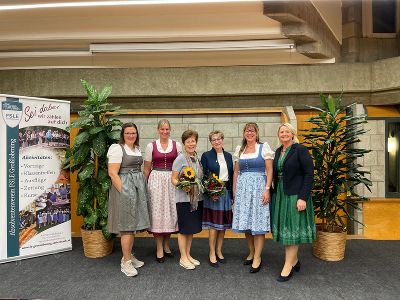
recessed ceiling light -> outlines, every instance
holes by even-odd
[[[273,50],[294,49],[295,45],[293,40],[287,39],[283,39],[281,40],[254,40],[232,41],[218,41],[196,42],[170,42],[148,43],[122,43],[90,44],[90,53],[123,52],[127,53],[132,52],[175,52],[206,51],[228,51],[259,50]]]
[[[203,3],[212,3],[235,2],[260,2],[260,0],[196,0],[147,0],[141,1],[135,0],[127,1],[94,1],[70,2],[48,3],[27,4],[11,5],[0,5],[0,11],[11,10],[33,9],[46,8],[55,8],[78,7],[85,7],[108,6],[117,6],[140,5],[146,5],[169,4],[180,4]]]

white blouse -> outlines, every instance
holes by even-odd
[[[108,163],[120,163],[122,162],[123,152],[120,146],[120,144],[112,144],[109,149],[107,155],[108,159]],[[130,147],[125,144],[123,146],[127,154],[127,155],[136,156],[140,156],[142,155],[140,150],[137,146],[132,150]]]
[[[266,142],[263,144],[262,157],[264,160],[271,159],[271,160],[274,159],[274,152],[271,148],[267,142]],[[243,151],[240,156],[241,159],[248,159],[257,158],[259,154],[259,145],[261,144],[257,144],[256,147],[256,151],[253,153],[248,153],[244,154]],[[241,146],[237,146],[234,153],[233,158],[233,162],[238,161],[239,157],[239,154]]]
[[[220,168],[219,175],[218,173],[219,178],[223,181],[228,181],[229,179],[229,175],[227,166],[225,158],[223,153],[217,153],[217,158]]]
[[[173,144],[171,139],[168,140],[168,146],[166,150],[163,149],[160,142],[160,140],[159,138],[156,142],[157,150],[161,153],[169,153],[171,152],[173,148]],[[147,161],[151,162],[152,161],[153,143],[151,142],[146,146],[144,160]],[[180,143],[178,142],[176,142],[176,146],[178,154],[181,152],[182,152],[182,147]]]

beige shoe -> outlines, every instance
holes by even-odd
[[[139,268],[143,266],[144,266],[144,262],[139,260],[133,256],[133,253],[131,257],[132,264],[135,268]]]
[[[190,262],[195,266],[200,266],[200,261],[197,260],[193,258],[190,258]]]
[[[180,261],[180,266],[181,266],[186,269],[188,270],[192,270],[195,269],[195,265],[193,265],[193,264],[189,262],[190,263],[186,263],[181,260]]]
[[[131,260],[127,261],[126,262],[122,260],[121,265],[121,271],[127,276],[132,277],[137,275],[138,273],[138,272],[132,264],[132,262]]]
[[[139,260],[133,256],[133,253],[131,256],[131,259],[130,259],[133,266],[134,267],[137,269],[143,266],[144,264],[144,262]],[[123,258],[121,258],[121,265],[123,261]]]

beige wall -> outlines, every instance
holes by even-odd
[[[340,44],[342,44],[342,1],[336,0],[311,0],[311,2],[320,14],[323,19],[334,35]]]

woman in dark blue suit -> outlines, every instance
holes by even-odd
[[[207,178],[213,174],[217,175],[221,180],[225,182],[225,193],[221,196],[212,198],[204,194],[203,211],[203,220],[202,224],[204,229],[209,229],[209,245],[210,249],[209,256],[209,264],[213,267],[218,267],[220,263],[224,263],[225,261],[222,251],[222,246],[225,233],[225,230],[231,228],[232,224],[232,189],[233,167],[232,155],[229,153],[223,150],[223,144],[224,136],[222,132],[218,131],[212,131],[209,135],[209,140],[212,146],[211,150],[204,153],[201,158],[201,162],[205,178]]]
[[[288,123],[284,123],[278,127],[278,136],[281,146],[276,150],[273,165],[273,179],[274,189],[272,201],[272,235],[274,240],[281,243],[285,246],[285,263],[281,272],[277,280],[281,282],[289,280],[295,271],[300,271],[300,263],[298,259],[298,252],[299,244],[310,243],[316,238],[316,230],[314,220],[314,213],[311,198],[311,193],[313,181],[313,160],[306,147],[298,143],[295,130],[292,125]]]

